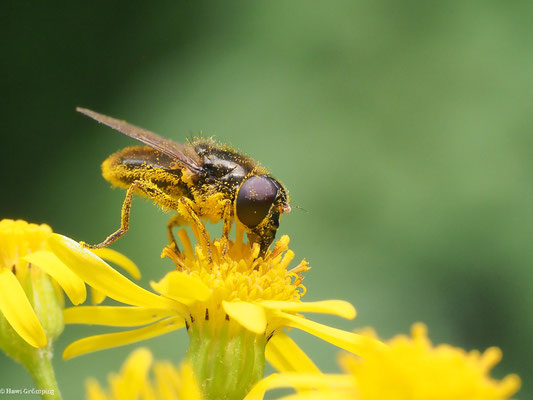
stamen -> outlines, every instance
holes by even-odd
[[[295,267],[290,270],[287,271],[287,275],[298,274],[305,272],[311,269],[311,267],[309,267],[307,261],[304,259]]]
[[[292,250],[288,250],[281,260],[280,265],[281,268],[286,269],[293,259],[295,255],[295,254]]]
[[[265,260],[266,261],[272,260],[276,258],[279,255],[288,249],[289,240],[288,236],[285,235],[280,238],[280,240],[276,242],[274,248],[270,253],[266,255]]]
[[[170,245],[169,245],[163,249],[161,254],[161,258],[167,257],[171,259],[176,265],[176,269],[182,271],[188,270],[186,265],[182,259],[181,253],[175,248],[173,244],[172,244]]]
[[[238,223],[236,223],[236,235],[235,244],[236,248],[240,251],[241,246],[243,243],[244,230],[242,224]]]

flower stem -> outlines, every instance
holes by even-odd
[[[61,400],[61,395],[58,388],[52,363],[52,353],[46,348],[37,350],[35,356],[30,365],[26,365],[26,367],[30,373],[38,389],[42,391],[41,393],[43,400]]]

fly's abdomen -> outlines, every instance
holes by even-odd
[[[104,178],[112,184],[119,187],[127,188],[135,181],[149,182],[156,186],[163,192],[172,197],[178,198],[182,196],[190,197],[190,192],[186,183],[182,179],[182,173],[180,169],[172,168],[175,164],[172,158],[149,147],[145,146],[133,146],[121,150],[108,157],[102,164],[102,174]],[[138,193],[151,197],[145,193]]]

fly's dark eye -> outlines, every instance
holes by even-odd
[[[263,175],[258,176],[253,176],[247,179],[241,186],[238,193],[236,203],[236,211],[238,219],[249,228],[253,228],[262,222],[267,215],[277,196],[278,188],[275,184],[272,179]]]

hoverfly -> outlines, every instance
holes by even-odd
[[[132,197],[134,193],[150,198],[164,209],[177,211],[167,224],[167,230],[171,244],[177,245],[172,232],[173,227],[189,223],[198,228],[204,239],[208,243],[208,235],[199,219],[207,219],[213,222],[224,221],[223,235],[227,240],[234,218],[242,225],[251,243],[258,243],[260,247],[259,257],[264,255],[275,238],[281,214],[290,212],[288,193],[284,186],[254,160],[226,145],[218,144],[211,139],[197,139],[190,143],[180,144],[134,125],[82,108],[77,108],[78,111],[107,126],[147,145],[127,147],[109,156],[102,164],[102,176],[115,186],[128,188],[122,207],[120,228],[100,243],[89,247],[98,248],[107,246],[122,236],[128,230]]]

